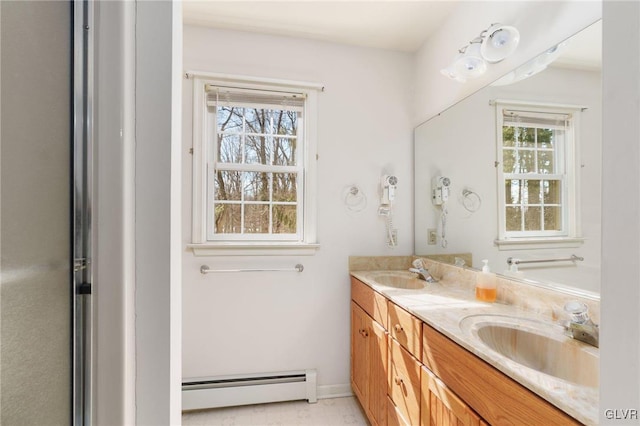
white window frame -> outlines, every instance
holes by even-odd
[[[494,241],[500,250],[524,249],[578,247],[582,244],[580,220],[580,190],[579,173],[580,169],[579,144],[580,115],[584,107],[579,106],[516,101],[509,101],[495,100],[496,110],[496,155],[498,219],[498,238]],[[505,179],[510,175],[503,172],[503,112],[505,110],[518,110],[537,113],[571,114],[571,125],[567,132],[563,148],[555,153],[554,158],[558,161],[563,162],[564,173],[558,174],[533,174],[526,177],[536,180],[543,180],[551,178],[559,179],[562,185],[561,196],[563,231],[506,231],[505,196]]]
[[[188,247],[197,255],[211,256],[224,255],[312,255],[319,248],[316,231],[317,209],[316,201],[317,171],[317,96],[322,87],[315,84],[280,80],[197,72],[191,72],[186,75],[193,83],[193,145],[192,240]],[[264,234],[239,236],[235,235],[214,235],[208,234],[206,219],[211,205],[207,169],[212,163],[215,148],[210,146],[211,132],[216,132],[215,122],[207,111],[206,85],[223,86],[244,89],[301,93],[306,99],[302,123],[303,145],[300,150],[297,165],[299,179],[298,188],[298,199],[302,206],[302,214],[297,217],[298,232],[296,237],[273,234],[268,236]],[[257,164],[257,169],[268,169]],[[231,169],[235,166],[231,165],[225,169]]]

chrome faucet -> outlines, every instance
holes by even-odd
[[[564,324],[564,327],[570,337],[599,348],[599,326],[592,321],[588,314],[588,308],[586,304],[576,301],[569,301],[564,305],[564,310],[571,315],[571,319]]]
[[[429,283],[436,283],[438,282],[429,272],[424,266],[420,259],[415,259],[412,264],[415,267],[409,269],[410,272],[418,274],[419,278],[424,280]]]

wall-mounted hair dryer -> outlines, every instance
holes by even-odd
[[[390,175],[383,175],[381,179],[381,187],[382,191],[381,198],[381,205],[391,205],[395,198],[395,191],[398,180],[396,176]]]
[[[387,244],[389,247],[393,247],[397,246],[397,230],[393,227],[392,216],[392,205],[395,198],[395,192],[398,179],[396,176],[384,174],[381,178],[381,196],[380,205],[378,211],[379,216],[384,216],[386,224]]]
[[[451,182],[449,178],[441,176],[435,176],[432,180],[432,203],[435,205],[442,205],[447,202],[449,195],[449,187]]]
[[[432,178],[432,202],[434,206],[438,206],[441,210],[440,220],[441,220],[440,232],[441,246],[445,249],[447,245],[446,232],[446,227],[448,211],[447,212],[446,203],[449,197],[450,186],[451,182],[449,178],[441,176],[436,176]]]

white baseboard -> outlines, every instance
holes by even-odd
[[[336,398],[345,397],[349,397],[354,395],[351,388],[351,384],[340,384],[338,385],[327,385],[317,386],[317,398],[320,399]]]
[[[182,410],[191,410],[267,403],[272,402],[302,400],[306,399],[310,403],[317,403],[317,374],[315,369],[309,369],[284,372],[252,374],[213,377],[187,380],[182,385]]]

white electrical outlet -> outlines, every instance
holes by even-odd
[[[428,229],[428,237],[427,241],[428,245],[436,245],[437,243],[437,230],[435,229]]]
[[[387,242],[387,243],[390,247],[397,246],[397,240],[398,242],[397,235],[397,229],[392,229],[391,232],[391,237],[390,239],[388,235]],[[391,239],[392,237],[392,241]]]

